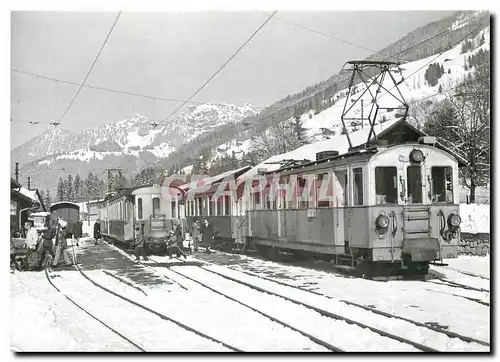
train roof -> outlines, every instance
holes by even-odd
[[[324,151],[338,151],[340,156],[351,155],[358,149],[368,149],[364,147],[368,138],[370,127],[366,127],[349,134],[353,145],[350,150],[346,135],[336,135],[329,139],[307,144],[291,151],[279,155],[275,155],[267,159],[239,177],[238,180],[238,185],[253,178],[259,174],[259,169],[265,168],[269,174],[282,168],[282,160],[286,159],[290,160],[307,159],[312,161],[303,163],[302,166],[306,164],[315,163],[316,153]],[[376,136],[370,138],[370,142],[377,140],[386,140],[389,145],[394,144],[405,144],[408,142],[417,142],[420,137],[428,136],[427,134],[413,126],[407,121],[402,119],[398,120],[390,120],[375,126]],[[439,143],[434,146],[454,156],[461,166],[468,165],[465,159]],[[298,166],[289,166],[292,167],[300,167]]]
[[[250,170],[253,166],[245,166],[240,168],[233,170],[228,171],[215,176],[210,177],[198,180],[192,183],[191,182],[183,185],[180,187],[187,191],[196,192],[202,190],[206,192],[208,184],[211,186],[217,184],[223,180],[228,177],[233,176],[235,180],[241,175],[246,172]],[[193,183],[196,183],[196,187],[190,188],[190,186],[193,186]]]

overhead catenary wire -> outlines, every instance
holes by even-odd
[[[107,35],[100,49],[91,66],[79,88],[75,95],[66,109],[63,113],[59,120],[60,124],[64,118],[69,111],[71,107],[74,103],[91,73],[94,68],[97,61],[100,55],[101,55],[106,44],[121,15],[121,10],[117,15],[112,26]]]
[[[325,33],[319,31],[301,24],[293,22],[280,16],[276,16],[276,20],[277,19],[295,26],[312,32],[329,38],[333,40],[337,41],[365,50],[369,51],[373,53],[374,53],[378,52],[374,50],[369,48],[338,37]]]
[[[432,36],[402,50],[383,59],[383,61],[389,61],[389,60],[405,53],[437,37],[452,31],[473,20],[479,16],[478,14],[469,18],[458,24],[453,28],[448,28]],[[304,98],[297,102],[284,108],[278,109],[277,111],[270,114],[264,117],[259,117],[260,121],[268,120],[283,111],[294,107],[298,105],[307,98]],[[335,82],[335,83],[340,84],[349,80],[350,76]],[[342,103],[337,105],[334,105],[329,108],[336,107],[343,107]],[[311,95],[310,97],[316,96],[319,92]],[[468,34],[464,39],[469,36]]]
[[[148,95],[132,92],[117,90],[109,88],[89,85],[88,84],[84,84],[83,87],[112,93],[130,96],[137,97],[154,100],[158,100],[168,102],[183,102],[186,100],[182,99],[168,98],[155,95]],[[35,77],[38,78],[52,81],[56,81],[63,84],[75,85],[76,86],[81,86],[83,83],[79,83],[55,78],[42,75],[35,73],[13,68],[9,69],[14,72]],[[223,106],[228,104],[207,101],[190,101],[187,103],[194,104],[205,104],[210,103],[215,105],[219,105]],[[266,107],[260,106],[252,106],[253,108],[258,109],[263,109]]]
[[[278,11],[277,10],[272,13],[246,41],[237,49],[225,63],[220,66],[214,74],[206,81],[186,100],[165,118],[164,121],[168,120],[172,116],[180,109],[199,93],[202,89],[218,75],[234,58],[258,33],[272,18]]]

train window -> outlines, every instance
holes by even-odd
[[[231,213],[231,209],[230,196],[226,195],[225,197],[224,195],[224,215],[230,215]]]
[[[335,177],[333,179],[335,187],[334,188],[333,196],[336,201],[337,207],[343,207],[348,205],[348,190],[347,185],[348,187],[347,176],[347,170],[337,170],[333,172]]]
[[[224,197],[220,196],[217,199],[217,209],[216,211],[218,216],[224,215],[223,214],[223,198]]]
[[[363,205],[363,172],[362,168],[354,168],[352,172],[353,172],[353,205]]]
[[[160,198],[158,197],[154,197],[152,201],[153,207],[153,217],[159,215],[160,213]]]
[[[432,167],[431,171],[432,185],[430,194],[432,195],[432,202],[440,202],[453,203],[453,192],[452,173],[452,169],[449,165],[445,167]]]
[[[316,184],[317,190],[316,196],[317,202],[317,206],[320,207],[331,207],[330,202],[327,197],[328,190],[329,188],[329,184],[330,178],[328,177],[328,173],[323,173],[325,174],[320,174],[318,175]]]
[[[420,165],[416,166],[408,166],[407,171],[407,177],[408,199],[408,203],[422,203],[422,189],[421,170],[421,166]]]
[[[171,216],[172,218],[176,218],[176,203],[173,201],[171,201]]]
[[[214,202],[212,201],[210,197],[207,197],[207,201],[206,201],[208,204],[208,215],[211,216],[214,214],[213,211],[214,206]]]
[[[254,195],[253,199],[254,201],[253,209],[256,210],[260,209],[260,202],[261,196],[260,192],[255,192]]]
[[[397,185],[397,167],[375,167],[375,184],[376,200],[376,204],[398,204]]]
[[[140,198],[138,198],[138,219],[142,219],[143,217],[142,203],[142,199]]]

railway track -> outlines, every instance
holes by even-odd
[[[103,321],[90,312],[70,297],[64,293],[54,284],[49,275],[48,270],[48,265],[47,265],[45,269],[45,274],[47,279],[49,283],[56,291],[60,293],[68,300],[74,305],[92,318],[97,321],[106,328],[110,330],[121,338],[129,343],[142,352],[147,352],[143,348],[132,340],[113,328],[107,323]],[[50,257],[47,263],[49,264],[51,260]]]
[[[197,330],[162,313],[156,311],[142,304],[128,298],[96,282],[80,269],[78,265],[74,265],[75,269],[89,282],[106,294],[116,297],[114,307],[117,310],[121,309],[130,311],[129,316],[133,316],[141,321],[138,325],[158,329],[157,336],[174,335],[179,335],[179,328],[183,330],[183,334],[185,333],[186,338],[193,338],[187,335],[192,333],[196,335],[198,340],[197,347],[205,345],[206,350],[242,352],[240,349],[230,345]],[[82,306],[56,286],[49,275],[48,268],[46,268],[45,272],[47,279],[52,286],[61,293],[76,306],[127,341],[143,352],[149,350],[143,346],[150,341],[143,339],[142,346],[131,338],[127,337],[102,319],[97,317],[86,308]],[[142,311],[142,317],[137,317],[138,310]],[[160,326],[158,318],[164,323]],[[150,348],[152,352],[158,350]]]
[[[230,295],[226,290],[230,290],[235,287],[227,284],[223,290],[213,286],[209,280],[201,281],[199,274],[197,279],[184,271],[182,272],[169,267],[169,270],[202,286],[218,294],[226,297],[274,320],[293,329],[319,343],[331,350],[341,351],[341,347],[333,345],[330,341],[326,341],[329,331],[336,331],[338,336],[345,336],[347,335],[356,336],[358,341],[362,339],[361,335],[369,336],[369,340],[377,344],[377,347],[384,346],[397,351],[415,351],[436,352],[437,350],[427,346],[400,337],[382,330],[351,320],[348,318],[302,303],[290,299],[269,291],[260,289],[253,285],[245,284],[226,276],[201,267],[205,271],[213,272],[217,277],[225,279],[231,283],[241,284],[262,294],[270,294],[275,301],[268,300],[269,303],[275,303],[277,298],[282,305],[284,300],[289,304],[294,304],[296,308],[301,309],[302,315],[305,312],[304,307],[310,310],[304,314],[319,321],[320,325],[315,323],[315,329],[314,334],[306,331],[302,328],[296,328],[290,323],[283,320],[283,316],[279,318],[258,308]],[[317,335],[323,333],[324,337],[320,338]],[[286,309],[288,307],[283,304],[282,308]],[[325,327],[321,330],[321,323]]]
[[[485,346],[489,349],[489,343],[423,323],[368,307],[344,300],[340,301],[347,306],[368,312],[388,320],[397,321],[403,324],[407,330],[417,327],[421,328],[428,337],[421,344],[417,337],[412,339],[401,337],[409,334],[395,332],[385,323],[386,328],[381,327],[376,323],[377,327],[365,324],[352,317],[346,317],[339,313],[334,313],[326,309],[292,298],[283,293],[277,293],[266,288],[228,276],[202,266],[198,267],[202,269],[234,283],[238,283],[256,291],[274,296],[309,309],[331,320],[342,321],[370,331],[382,337],[388,338],[414,348],[415,351],[438,352],[440,347],[428,341],[448,339],[444,345],[451,346],[451,350],[483,350]],[[210,290],[257,312],[285,326],[294,330],[333,351],[341,351],[340,345],[334,345],[298,328],[293,327],[290,323],[285,322],[268,313],[259,310],[254,306],[230,295],[224,290],[210,285],[191,276],[170,267],[169,270]],[[240,271],[245,274],[284,286],[333,300],[339,300],[320,293],[282,283],[256,274]],[[142,264],[150,268],[150,265]]]
[[[484,292],[489,293],[489,290],[482,288],[478,288],[459,283],[451,281],[451,280],[444,278],[438,278],[437,280],[440,282],[432,281],[427,281],[434,284],[450,286],[451,287],[468,290],[480,292]]]
[[[402,317],[379,311],[369,307],[362,306],[352,302],[341,301],[348,305],[362,309],[384,317],[388,319],[396,320],[403,324],[399,334],[396,336],[385,331],[381,332],[403,342],[408,342],[421,350],[436,351],[433,347],[421,344],[412,340],[400,337],[400,335],[405,335],[412,327],[421,327],[428,331],[424,333],[429,337],[425,340],[429,343],[440,340],[453,350],[461,351],[464,350],[485,351],[489,350],[490,343],[453,332]],[[277,293],[272,291],[267,288],[262,288],[245,281],[239,280],[204,267],[200,267],[205,270],[236,282],[266,293],[281,297],[302,305],[327,315],[332,315],[333,313],[300,301],[295,298],[290,298],[283,293]],[[296,289],[325,297],[319,293],[296,287]],[[292,286],[272,280],[268,281],[288,287],[293,288]],[[352,323],[362,326],[370,327],[351,319]],[[245,273],[251,276],[256,276],[262,279],[270,279],[249,273]],[[390,324],[386,329],[391,330]],[[346,318],[338,314],[337,317]],[[337,300],[331,297],[327,299]],[[448,340],[443,341],[443,337]],[[359,313],[353,313],[354,316]],[[445,350],[450,352],[450,349]]]
[[[340,302],[357,307],[388,318],[393,318],[407,322],[419,327],[425,328],[436,332],[444,334],[451,338],[456,338],[468,343],[477,343],[486,346],[490,346],[490,343],[456,333],[448,330],[423,323],[407,318],[379,310],[375,308],[363,305],[350,301],[339,299]],[[229,267],[230,269],[250,276],[255,277],[274,283],[312,294],[327,298],[333,300],[337,300],[336,298],[311,290],[289,284],[251,272]],[[474,298],[465,298],[469,300]],[[455,295],[460,297],[459,295]]]

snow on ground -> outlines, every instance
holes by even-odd
[[[144,296],[137,292],[137,301],[144,303],[156,310],[175,315],[178,320],[211,336],[246,351],[326,351],[324,347],[318,345],[300,334],[282,326],[257,313],[250,310],[208,290],[191,281],[185,279],[164,268],[157,268],[158,272],[178,282],[187,287],[188,291],[177,291],[166,296],[162,288],[141,286],[148,296]]]
[[[458,258],[452,259],[445,259],[445,263],[449,264],[448,267],[436,268],[438,271],[443,272],[442,269],[447,270],[460,271],[479,276],[481,276],[484,278],[490,278],[490,256],[488,255],[483,257],[463,255],[459,255]]]
[[[170,147],[168,143],[162,142],[161,144],[157,145],[152,149],[148,149],[148,151],[155,155],[156,157],[161,158],[165,158],[173,152],[174,152],[176,148]]]
[[[220,273],[261,287],[287,297],[300,301],[365,324],[408,339],[442,351],[462,351],[466,350],[475,351],[488,349],[478,344],[467,344],[421,327],[416,327],[408,322],[397,320],[393,320],[356,307],[347,305],[337,300],[328,299],[324,297],[301,291],[295,289],[243,274],[237,272],[220,266],[212,266],[208,268],[214,270]],[[367,333],[359,332],[353,335],[359,342],[369,344],[367,340],[361,340]],[[348,338],[351,338],[349,331],[342,331],[337,328],[331,328],[337,330]],[[386,351],[390,349],[381,342],[383,341],[378,341],[379,348]],[[373,352],[378,349],[372,345],[365,349]],[[311,317],[310,319],[317,326],[322,323],[316,322]],[[252,298],[253,301],[258,298]],[[346,345],[345,341],[342,345]]]
[[[43,272],[17,272],[10,275],[10,320],[11,348],[17,351],[42,352],[113,351],[137,351],[137,349],[106,328],[79,309],[49,285]]]
[[[59,278],[54,279],[54,283],[68,295],[81,303],[91,313],[104,321],[147,351],[188,351],[194,349],[201,351],[228,351],[223,346],[200,336],[179,326],[172,322],[164,320],[158,316],[131,304],[95,286],[76,271],[67,271]],[[96,282],[111,288],[115,292],[133,299],[138,299],[140,292],[104,274],[100,271],[91,271],[86,274]],[[167,297],[166,293],[161,300]]]
[[[477,233],[490,233],[490,204],[460,204],[460,214],[462,221],[460,226],[461,232],[476,234]]]
[[[459,289],[448,285],[438,284],[438,280],[420,281],[393,281],[381,282],[349,277],[330,271],[326,272],[309,268],[304,268],[241,256],[244,262],[231,268],[238,270],[248,271],[293,285],[312,290],[336,298],[374,307],[382,311],[413,319],[422,323],[437,323],[441,325],[448,326],[451,331],[489,342],[489,307],[470,300],[475,299],[484,302],[489,303],[489,292]],[[454,278],[449,280],[462,283],[466,282],[473,286],[489,290],[489,286],[486,280],[475,278],[464,279],[465,275],[455,276],[447,275]],[[439,267],[438,272],[444,272]]]
[[[89,162],[93,159],[103,160],[107,156],[113,155],[117,156],[121,156],[124,154],[121,152],[98,152],[87,150],[79,150],[73,151],[67,154],[60,155],[55,158],[56,160],[63,159],[68,159],[79,160],[83,162]]]

